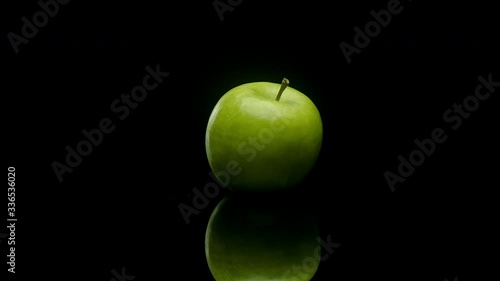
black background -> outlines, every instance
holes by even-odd
[[[364,279],[407,280],[477,280],[495,275],[495,225],[498,221],[497,177],[498,89],[454,132],[443,120],[442,113],[474,92],[480,75],[498,80],[498,26],[494,5],[465,2],[402,1],[403,10],[348,64],[338,45],[343,41],[353,45],[354,26],[362,28],[371,20],[370,10],[386,9],[388,1],[367,1],[305,2],[245,0],[220,21],[211,1],[163,3],[139,1],[95,2],[74,0],[60,8],[59,13],[15,54],[6,36],[2,40],[2,81],[6,167],[15,165],[17,181],[16,280],[96,280],[111,280],[112,268],[136,276],[135,280],[213,280],[204,257],[204,233],[211,211],[223,197],[223,192],[186,225],[177,207],[192,200],[191,190],[211,182],[204,144],[205,130],[212,107],[226,91],[243,83],[259,81],[279,82],[284,76],[318,106],[324,126],[323,147],[316,166],[302,186],[315,205],[322,237],[329,235],[341,246],[321,265],[313,280],[360,280]],[[434,128],[443,127],[449,138],[403,183],[398,183],[393,194],[382,175],[397,168],[399,155],[407,156],[415,147],[413,140],[428,138]],[[52,161],[64,162],[66,144],[73,147],[84,138],[81,131],[97,128],[101,118],[112,118],[116,127],[60,184],[51,166]],[[122,122],[110,109],[111,102],[142,82],[146,65],[156,67],[171,74]],[[40,9],[35,0],[2,4],[2,33],[20,33],[23,15],[29,18]],[[0,245],[3,262],[8,251],[5,239]]]

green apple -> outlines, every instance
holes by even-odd
[[[249,200],[247,196],[236,196],[224,198],[214,210],[211,216],[207,227],[205,239],[205,252],[208,266],[216,281],[307,281],[311,279],[318,269],[320,261],[317,257],[321,250],[318,240],[318,229],[312,212],[292,201],[288,203],[278,203],[282,197],[275,200],[261,199]]]
[[[256,82],[243,84],[230,90],[222,96],[215,106],[210,116],[207,127],[205,143],[208,162],[215,176],[222,184],[233,190],[260,191],[282,190],[295,186],[303,180],[313,167],[319,154],[322,142],[323,128],[319,111],[312,101],[305,95],[292,87],[287,87],[289,82],[285,77],[281,84],[266,82]]]

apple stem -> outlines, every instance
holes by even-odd
[[[278,94],[276,98],[276,101],[279,101],[283,92],[287,87],[289,84],[289,80],[287,78],[283,78],[282,83],[281,81],[281,86],[279,90]]]

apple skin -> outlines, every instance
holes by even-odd
[[[313,213],[307,208],[293,201],[283,203],[282,199],[270,200],[250,199],[246,196],[236,196],[225,197],[217,206],[211,215],[207,228],[205,238],[205,252],[208,265],[213,277],[218,281],[267,281],[271,280],[282,281],[310,281],[319,267],[319,259],[307,271],[303,269],[304,261],[314,258],[315,252],[320,246],[318,240],[318,228]]]
[[[230,90],[221,97],[211,113],[207,127],[205,143],[208,162],[217,179],[225,186],[233,190],[256,191],[268,191],[283,190],[295,186],[303,180],[313,167],[319,154],[322,142],[323,130],[320,114],[313,102],[305,95],[291,87],[287,87],[278,102],[276,97],[281,85],[276,83],[264,82],[254,82],[240,85]]]

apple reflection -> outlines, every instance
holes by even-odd
[[[205,241],[205,251],[208,265],[212,274],[217,281],[262,281],[266,280],[309,281],[318,269],[319,261],[308,265],[306,271],[303,265],[305,260],[310,260],[319,249],[318,236],[318,229],[311,208],[307,203],[297,204],[297,200],[288,200],[280,196],[272,196],[261,198],[247,194],[232,194],[221,201],[212,213],[207,227]]]

